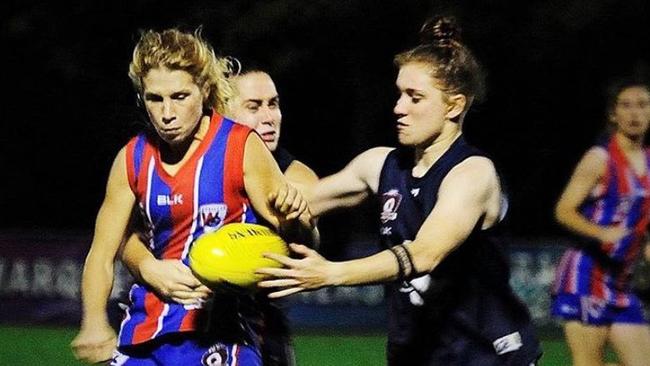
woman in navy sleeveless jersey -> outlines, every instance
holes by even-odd
[[[160,32],[148,31],[143,33],[135,49],[128,73],[146,109],[152,129],[135,137],[118,153],[108,180],[106,196],[98,215],[94,237],[84,270],[82,286],[83,314],[81,329],[72,344],[76,357],[90,363],[109,359],[115,344],[115,336],[106,319],[106,300],[112,284],[113,263],[133,214],[144,221],[149,247],[155,258],[164,260],[172,271],[189,274],[187,254],[194,239],[229,222],[266,222],[278,229],[302,227],[311,228],[311,219],[300,200],[290,200],[294,207],[279,199],[269,202],[269,196],[283,191],[283,197],[297,196],[296,190],[288,186],[277,165],[259,137],[249,129],[219,115],[232,93],[226,75],[228,61],[216,57],[212,49],[197,32],[192,34],[172,29]],[[248,339],[233,338],[231,334],[203,331],[206,315],[202,301],[176,302],[140,283],[135,283],[129,295],[129,305],[118,336],[118,350],[111,361],[111,365],[261,365],[261,357],[253,336]],[[195,291],[203,286],[197,282],[186,287],[186,291]]]
[[[568,229],[580,235],[579,245],[566,251],[557,269],[553,293],[552,313],[564,321],[565,334],[572,353],[573,364],[579,366],[604,365],[603,356],[605,345],[609,342],[616,351],[622,363],[627,366],[650,366],[650,330],[644,317],[640,300],[631,290],[631,280],[634,264],[647,243],[647,232],[650,221],[650,151],[643,144],[650,122],[650,86],[640,80],[622,80],[612,85],[609,95],[608,112],[613,131],[587,152],[577,166],[556,207],[556,219]]]
[[[240,72],[232,78],[235,95],[229,106],[229,112],[234,120],[255,130],[260,136],[273,155],[278,165],[288,181],[301,191],[317,183],[318,177],[313,170],[297,159],[288,151],[278,144],[281,135],[282,115],[280,104],[280,98],[275,83],[268,73],[250,61],[245,61]],[[261,330],[262,342],[262,355],[265,366],[295,366],[296,363],[290,335],[289,322],[282,308],[282,304],[277,301],[271,301],[261,292],[257,297],[255,307],[259,307],[262,312]]]
[[[301,245],[292,245],[292,249],[304,258],[298,259],[273,255],[268,256],[286,265],[284,269],[265,268],[259,272],[276,277],[262,282],[260,286],[278,288],[270,297],[279,297],[322,287],[387,282],[389,308],[387,357],[389,365],[533,365],[541,354],[527,310],[513,294],[508,284],[509,273],[505,258],[491,237],[506,210],[506,202],[492,161],[465,141],[461,128],[465,116],[473,101],[483,93],[483,75],[471,51],[459,40],[459,30],[453,18],[441,17],[428,22],[421,31],[422,44],[396,56],[395,62],[399,69],[396,84],[400,95],[394,108],[400,148],[373,148],[359,155],[340,172],[322,179],[307,196],[312,212],[319,215],[336,208],[354,206],[373,194],[381,200],[381,243],[387,249],[369,257],[343,262],[329,262],[313,250]]]

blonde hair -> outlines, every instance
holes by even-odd
[[[226,113],[228,103],[232,96],[233,92],[228,76],[232,69],[231,61],[225,58],[217,57],[213,49],[207,41],[202,39],[200,27],[193,33],[188,33],[175,29],[169,29],[159,32],[151,30],[142,32],[133,52],[133,57],[129,67],[129,76],[137,92],[141,94],[143,90],[142,80],[151,69],[164,67],[170,70],[182,70],[187,72],[192,76],[195,83],[203,90],[207,90],[207,97],[204,103],[204,108],[212,109],[221,114]]]

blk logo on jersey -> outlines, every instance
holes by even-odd
[[[227,212],[227,205],[222,203],[217,204],[209,204],[203,205],[199,207],[200,224],[204,228],[204,232],[211,232],[216,230],[223,225]]]
[[[158,206],[171,206],[181,204],[183,204],[183,195],[181,194],[175,194],[171,195],[157,195],[157,197],[156,201]]]
[[[380,217],[381,222],[384,224],[397,218],[397,211],[402,200],[402,196],[397,189],[392,189],[382,194],[382,211]]]

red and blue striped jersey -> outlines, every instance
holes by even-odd
[[[213,231],[229,222],[257,222],[245,191],[243,175],[243,159],[245,142],[251,130],[214,113],[205,137],[193,154],[174,175],[170,175],[162,166],[157,140],[149,138],[143,133],[133,138],[126,146],[126,155],[128,180],[144,220],[149,239],[149,248],[157,259],[178,259],[188,264],[187,254],[193,241],[205,232]],[[147,287],[136,283],[129,292],[130,304],[121,326],[119,341],[119,346],[138,344],[169,333],[197,330],[197,318],[202,311],[200,304],[184,305],[162,299]]]
[[[616,242],[602,243],[567,249],[557,269],[553,293],[568,293],[594,297],[613,305],[623,307],[629,305],[630,281],[634,263],[644,245],[647,226],[650,221],[650,178],[648,172],[650,168],[650,150],[646,149],[646,173],[642,176],[637,175],[615,139],[612,135],[602,146],[608,153],[607,165],[603,176],[580,208],[580,213],[591,222],[601,226],[612,226],[624,224],[631,232]]]

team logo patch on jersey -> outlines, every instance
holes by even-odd
[[[392,189],[382,194],[382,211],[380,217],[381,222],[385,224],[389,221],[395,220],[397,216],[397,211],[402,200],[402,196],[397,189]]]
[[[200,223],[204,230],[204,232],[211,232],[216,230],[222,226],[227,214],[227,205],[222,203],[217,204],[211,204],[201,205],[199,208]]]
[[[227,346],[221,343],[217,343],[208,349],[208,351],[203,355],[202,360],[202,365],[207,366],[226,366],[228,359],[228,350]]]

